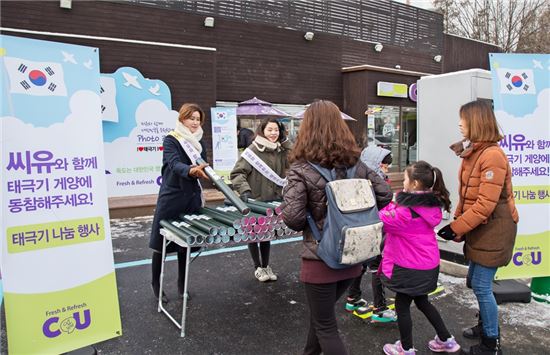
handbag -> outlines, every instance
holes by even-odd
[[[507,183],[505,181],[498,201],[493,211],[489,217],[479,225],[465,235],[464,254],[466,258],[478,264],[488,267],[498,267],[507,265],[511,261],[517,230],[517,225],[514,221],[511,213],[507,204]],[[483,154],[483,150],[476,159],[467,182],[468,184],[478,159]],[[464,195],[465,197],[469,186],[467,185]],[[464,204],[462,207],[462,214],[464,211]]]

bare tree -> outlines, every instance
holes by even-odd
[[[443,14],[445,32],[452,34],[495,44],[502,48],[506,52],[539,52],[546,53],[550,52],[548,29],[550,13],[550,0],[434,0],[434,6],[437,11]]]

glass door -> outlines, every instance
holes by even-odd
[[[395,172],[400,171],[399,163],[400,149],[400,106],[369,105],[367,119],[368,119],[367,130],[367,137],[368,145],[374,144],[377,146],[390,150],[392,154],[393,162],[390,172]]]
[[[415,107],[401,107],[401,145],[400,143],[401,150],[400,161],[401,171],[403,171],[408,165],[417,161],[417,111]]]
[[[417,142],[416,107],[389,106],[379,105],[369,105],[367,119],[367,141],[369,145],[375,144],[392,152],[393,163],[390,172],[402,172],[410,164],[417,161]]]

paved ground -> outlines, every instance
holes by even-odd
[[[190,277],[191,300],[188,312],[187,337],[179,338],[179,331],[164,315],[157,313],[156,306],[150,287],[150,267],[147,263],[151,253],[147,246],[151,218],[111,220],[123,330],[123,336],[96,344],[95,348],[103,354],[300,354],[306,338],[308,313],[302,286],[298,279],[300,242],[289,242],[272,246],[272,266],[279,276],[279,282],[261,284],[255,279],[248,251],[241,247],[214,250],[194,260]],[[507,304],[500,307],[504,354],[550,354],[550,306],[533,302],[529,304]],[[440,280],[447,290],[434,298],[434,303],[439,309],[450,330],[464,347],[475,343],[461,337],[461,329],[474,323],[475,301],[472,291],[465,289],[465,280],[442,274]],[[340,330],[351,354],[382,354],[381,348],[384,343],[395,341],[398,337],[396,324],[374,324],[366,323],[344,312],[342,299],[337,306]],[[415,346],[421,354],[430,354],[425,345],[434,335],[433,330],[417,309],[413,309]],[[176,299],[176,262],[171,260],[168,264],[167,291],[170,301],[168,308],[180,316],[181,300]],[[367,275],[364,281],[367,299],[372,299],[369,283]],[[1,340],[5,346],[5,330]]]

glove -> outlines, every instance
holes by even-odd
[[[204,168],[209,165],[204,163],[197,166],[195,165],[191,166],[188,175],[195,178],[199,178],[208,179],[208,177],[204,171]]]
[[[437,234],[442,238],[446,240],[452,240],[456,238],[457,236],[455,232],[452,229],[450,225],[450,223],[439,230]]]
[[[247,191],[243,192],[240,196],[241,200],[244,202],[248,202],[248,200],[251,196],[251,191]]]

